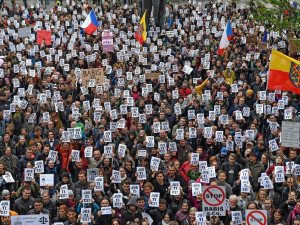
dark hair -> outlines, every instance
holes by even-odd
[[[162,198],[159,199],[159,204],[165,204],[166,206],[167,203],[166,199]]]
[[[34,203],[43,203],[42,199],[40,198],[36,198],[34,201]]]
[[[67,213],[71,212],[75,212],[76,214],[76,209],[74,207],[70,207],[67,209]]]

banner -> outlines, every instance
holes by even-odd
[[[35,215],[25,215],[15,216],[11,216],[11,224],[16,225],[31,225],[36,224],[45,225],[49,225],[49,215],[47,214],[39,214]]]
[[[104,30],[102,34],[102,40],[103,52],[114,52],[113,37],[113,33],[108,30]]]

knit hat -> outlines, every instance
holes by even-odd
[[[61,178],[65,177],[69,178],[69,173],[65,172],[63,172],[61,177],[63,177]]]
[[[253,90],[252,89],[249,89],[245,92],[249,95],[252,96],[253,92]]]
[[[74,196],[74,194],[72,190],[68,190],[69,197],[70,196]]]
[[[3,197],[10,194],[11,193],[7,190],[3,190],[1,196],[2,194],[2,198]]]
[[[188,185],[192,185],[190,184],[197,182],[194,180],[190,180],[188,183]]]

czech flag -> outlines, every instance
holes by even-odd
[[[300,61],[298,61],[294,59],[289,57],[278,51],[274,50],[272,50],[272,52],[269,70],[269,75],[268,80],[267,89],[272,90],[290,91],[295,93],[300,94]]]
[[[222,37],[219,45],[218,50],[217,52],[222,56],[224,52],[224,49],[228,47],[229,43],[229,41],[233,38],[233,34],[231,24],[229,19],[228,22],[224,31],[222,35]]]
[[[138,26],[138,30],[135,33],[135,37],[138,42],[142,45],[146,40],[147,35],[146,32],[146,25],[145,18],[147,10],[144,13],[142,18]]]
[[[99,23],[98,22],[95,14],[93,10],[91,10],[83,24],[81,25],[81,29],[82,28],[90,35],[94,33],[97,29],[99,27]]]

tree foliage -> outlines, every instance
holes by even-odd
[[[276,30],[284,33],[287,37],[291,37],[295,35],[300,29],[300,4],[296,7],[287,0],[255,0],[248,2],[253,10],[253,18],[258,21],[265,23],[271,30]],[[254,5],[255,3],[255,7],[253,7]]]

